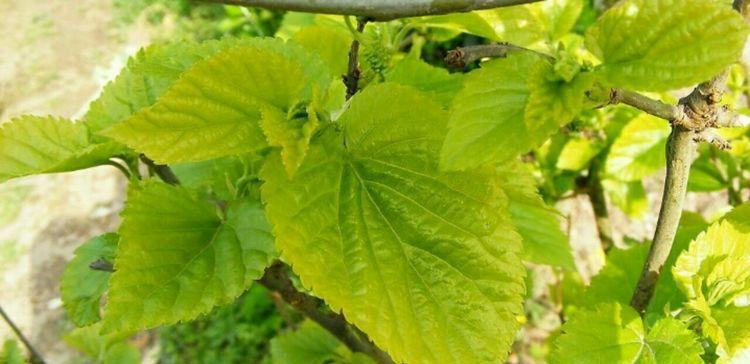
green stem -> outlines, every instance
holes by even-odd
[[[594,212],[597,229],[603,251],[606,253],[614,246],[614,242],[610,218],[600,174],[600,162],[595,158],[591,164],[588,175],[586,191],[589,197]]]

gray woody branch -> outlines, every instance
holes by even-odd
[[[711,80],[698,85],[690,94],[679,101],[674,119],[669,119],[672,123],[672,132],[668,140],[666,153],[667,163],[667,172],[659,216],[653,241],[644,267],[631,299],[631,306],[642,314],[647,310],[665,263],[671,251],[681,216],[685,197],[695,141],[712,141],[721,148],[729,148],[720,138],[715,139],[707,133],[711,128],[723,126],[732,126],[737,124],[736,119],[732,117],[727,108],[719,104],[725,91],[728,72],[726,71]],[[747,19],[750,1],[744,0],[734,0],[734,8]]]
[[[542,1],[540,0],[202,0],[211,2],[242,6],[263,8],[273,10],[282,10],[329,14],[352,15],[378,21],[420,16],[436,15],[504,7]]]

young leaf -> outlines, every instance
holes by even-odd
[[[587,138],[580,137],[576,138],[572,138],[566,142],[556,162],[556,168],[565,170],[576,171],[580,171],[586,168],[591,160],[600,152],[603,146],[596,142]]]
[[[618,3],[605,13],[587,32],[586,43],[588,49],[601,59],[600,73],[611,85],[647,91],[665,91],[690,86],[707,80],[719,73],[739,58],[749,30],[740,14],[732,9],[727,2],[711,0],[626,0]]]
[[[335,363],[340,364],[374,364],[373,360],[361,354],[353,354],[337,339],[327,331],[311,321],[304,321],[300,328],[294,331],[281,334],[270,341],[270,352],[274,364],[296,364],[300,363],[315,364]]]
[[[450,74],[447,70],[429,65],[423,61],[412,57],[408,57],[396,63],[386,74],[385,81],[414,87],[415,88],[433,97],[434,100],[447,107],[451,104],[452,100],[462,87],[463,81],[461,74]]]
[[[153,106],[140,111],[130,118],[101,133],[146,154],[159,163],[169,163],[205,160],[229,155],[254,152],[268,146],[259,125],[262,107],[275,107],[286,111],[299,103],[311,100],[313,89],[326,90],[329,78],[324,67],[318,58],[310,56],[297,45],[278,43],[274,46],[249,45],[228,49],[197,63],[176,81]]]
[[[582,110],[586,90],[591,87],[593,80],[591,73],[578,73],[568,82],[557,78],[552,64],[548,62],[537,62],[531,70],[528,80],[529,95],[524,113],[524,120],[534,145],[539,145],[562,126],[571,122]]]
[[[320,124],[316,112],[315,107],[311,104],[302,115],[289,115],[277,108],[273,107],[261,107],[261,127],[265,135],[270,146],[278,146],[282,148],[281,153],[283,163],[287,172],[290,176],[294,174],[303,161],[309,147],[310,140]]]
[[[747,317],[750,317],[750,307],[726,306],[728,307],[713,307],[709,310],[700,314],[703,318],[702,329],[706,335],[720,346],[718,351],[721,357],[728,359],[733,358],[739,351],[750,347],[750,326],[747,322]]]
[[[626,125],[613,143],[607,156],[605,167],[607,175],[622,181],[638,181],[656,172],[665,166],[666,141],[670,132],[669,126],[665,121],[646,114],[641,114]]]
[[[465,78],[464,87],[456,96],[452,106],[448,132],[441,154],[441,167],[448,170],[470,169],[491,162],[501,162],[509,160],[532,148],[534,144],[524,121],[524,113],[530,93],[527,84],[529,69],[539,62],[545,62],[537,56],[527,52],[510,55],[506,58],[489,61],[482,64],[482,68],[471,73]]]
[[[127,343],[122,335],[106,334],[102,332],[102,322],[93,325],[77,328],[66,334],[63,339],[67,344],[99,363],[106,364],[134,364],[141,363],[141,355],[137,348]]]
[[[125,208],[122,213],[123,222],[119,232],[121,237],[104,317],[104,331],[109,332],[129,332],[189,320],[206,313],[215,306],[231,302],[262,274],[265,268],[275,257],[271,234],[260,204],[252,199],[229,203],[226,219],[222,221],[212,204],[201,201],[186,189],[157,182],[147,182],[131,188]]]
[[[560,214],[553,208],[544,203],[536,188],[536,183],[525,165],[519,161],[512,161],[498,167],[502,187],[509,199],[509,209],[513,224],[523,239],[523,259],[531,262],[561,267],[572,270],[576,270],[571,248],[566,235],[561,229]]]
[[[709,305],[714,305],[719,303],[732,304],[738,297],[750,294],[750,234],[741,232],[730,221],[723,221],[709,227],[707,231],[698,236],[690,245],[689,249],[680,255],[673,270],[674,276],[680,287],[689,299],[705,298]]]
[[[7,364],[25,364],[26,361],[20,348],[15,340],[9,339],[4,341],[2,349],[0,352],[0,363]]]
[[[0,183],[12,178],[42,173],[64,172],[96,166],[107,162],[109,158],[119,153],[119,148],[112,143],[94,144],[91,140],[87,126],[82,123],[76,123],[68,120],[51,117],[27,116],[22,116],[0,125]]]
[[[351,107],[338,119],[344,130],[343,138],[330,132],[315,140],[304,163],[291,180],[285,173],[278,155],[272,156],[260,174],[265,181],[261,191],[283,258],[292,265],[304,284],[365,332],[397,362],[493,363],[504,358],[519,325],[515,316],[521,314],[524,270],[519,258],[520,239],[513,230],[506,208],[507,201],[491,169],[461,173],[445,173],[438,170],[437,159],[447,115],[439,106],[412,88],[385,83],[369,87],[352,99]]]
[[[550,363],[576,363],[581,364],[622,363],[697,364],[704,363],[700,356],[703,352],[696,335],[678,320],[669,317],[658,320],[647,334],[640,316],[630,307],[615,303],[599,304],[591,309],[577,311],[569,321],[562,326],[563,334],[556,340],[550,359]]]
[[[105,259],[110,262],[114,261],[116,248],[119,238],[117,234],[110,233],[95,237],[76,249],[74,258],[68,264],[62,276],[60,289],[61,297],[70,320],[78,326],[84,326],[92,324],[100,320],[100,303],[101,297],[107,289],[110,276],[110,272],[90,269],[90,264],[100,259]]]

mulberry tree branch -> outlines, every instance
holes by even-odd
[[[400,18],[445,14],[503,7],[538,2],[543,0],[404,0],[202,0],[211,2],[234,5],[263,8],[273,10],[292,11],[359,16],[374,21],[382,21]]]
[[[288,275],[288,266],[278,260],[265,270],[265,274],[257,282],[272,291],[276,292],[289,304],[295,309],[317,323],[336,337],[352,351],[369,355],[381,364],[392,364],[393,362],[388,355],[372,343],[365,334],[348,323],[343,315],[325,309],[325,303],[320,299],[297,290]]]

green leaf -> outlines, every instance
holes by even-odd
[[[729,222],[738,230],[743,233],[750,233],[750,203],[745,203],[741,205],[736,207],[725,215],[723,219]]]
[[[121,237],[104,317],[105,332],[121,332],[136,331],[193,319],[210,311],[213,307],[229,303],[261,276],[265,268],[275,257],[270,230],[259,203],[249,199],[230,203],[224,220],[217,214],[216,207],[199,199],[189,190],[156,182],[146,182],[130,188],[127,202],[122,214],[123,221],[119,232]]]
[[[587,32],[586,45],[602,62],[599,71],[610,85],[649,91],[665,91],[690,86],[709,79],[722,71],[740,57],[748,32],[748,28],[739,13],[734,11],[728,4],[713,0],[627,0],[620,2],[605,13]]]
[[[261,109],[265,107],[274,107],[287,111],[302,102],[309,102],[312,98],[313,89],[326,90],[329,78],[321,61],[297,46],[276,41],[231,48],[199,62],[181,75],[153,106],[140,111],[128,119],[100,133],[148,155],[154,160],[164,164],[212,159],[229,155],[255,152],[267,146],[264,136],[260,129]]]
[[[459,74],[452,74],[444,69],[432,66],[419,59],[408,57],[396,63],[384,76],[386,81],[414,87],[415,88],[431,96],[434,100],[447,107],[449,106],[457,93],[461,90],[463,82],[463,77]]]
[[[739,350],[750,348],[750,326],[747,322],[747,317],[750,317],[750,307],[746,306],[743,307],[731,306],[725,307],[716,307],[711,309],[710,318],[706,317],[703,326],[703,330],[706,331],[706,335],[712,338],[720,337],[719,342],[722,346],[723,352],[720,352],[721,356],[728,358],[732,358]]]
[[[509,199],[509,209],[513,223],[523,240],[523,259],[531,262],[561,267],[572,270],[576,270],[571,248],[566,235],[561,229],[560,214],[552,207],[546,205],[536,189],[536,182],[527,167],[519,161],[513,161],[497,167],[503,189]]]
[[[351,33],[347,32],[346,29],[337,27],[313,25],[302,28],[293,35],[292,39],[310,52],[317,54],[326,63],[330,75],[335,77],[337,82],[342,75],[346,74],[348,66],[348,54],[352,38]]]
[[[270,341],[270,353],[275,364],[294,364],[299,363],[322,364],[341,359],[339,350],[342,345],[337,339],[325,330],[316,324],[307,320],[299,329],[281,334]]]
[[[639,244],[626,249],[615,248],[608,252],[605,265],[602,269],[592,280],[585,292],[583,303],[588,306],[593,306],[600,303],[613,302],[617,302],[626,307],[629,303],[635,287],[640,275],[649,250],[649,244]]]
[[[497,59],[483,63],[481,69],[473,71],[465,78],[464,87],[456,96],[452,105],[449,128],[441,154],[441,167],[449,170],[470,169],[491,162],[501,162],[509,160],[531,149],[534,145],[531,135],[524,122],[524,113],[530,92],[527,85],[529,69],[538,63],[545,62],[535,55],[527,52],[508,55],[506,59]]]
[[[423,26],[448,30],[472,34],[492,40],[500,40],[492,26],[480,15],[475,12],[469,12],[465,13],[458,13],[443,15],[415,18],[408,24],[411,26]]]
[[[665,166],[666,142],[670,132],[670,127],[665,121],[646,114],[641,114],[626,125],[613,143],[608,154],[605,166],[607,175],[622,181],[639,181],[653,174]]]
[[[182,186],[211,195],[212,194],[222,200],[232,200],[236,198],[242,187],[243,181],[252,171],[247,170],[255,164],[261,163],[251,156],[247,158],[232,156],[197,162],[178,163],[170,166],[180,182]]]
[[[299,329],[278,335],[270,341],[270,352],[274,364],[296,364],[300,363],[313,364],[325,364],[329,363],[346,364],[374,364],[373,360],[361,354],[354,354],[350,351],[337,339],[327,331],[311,321],[305,321]]]
[[[556,163],[556,168],[565,170],[576,171],[580,171],[586,169],[590,161],[601,151],[602,147],[600,144],[587,138],[577,137],[579,138],[572,138],[565,143],[565,145],[561,151]]]
[[[691,166],[688,182],[688,190],[695,192],[710,192],[723,190],[728,187],[728,182],[725,182],[722,173],[719,169],[707,155],[701,155]]]
[[[84,326],[92,324],[100,320],[100,303],[101,297],[107,289],[110,276],[110,272],[94,270],[89,267],[91,263],[103,258],[110,262],[114,261],[117,245],[119,238],[117,234],[110,233],[93,238],[75,250],[74,257],[68,264],[62,276],[60,288],[61,296],[69,319],[78,326]]]
[[[551,0],[542,3],[543,15],[544,22],[547,26],[549,36],[553,39],[559,39],[571,31],[578,19],[583,9],[584,0]]]
[[[539,6],[530,5],[507,7],[476,12],[494,29],[497,39],[517,45],[528,47],[533,47],[539,45],[547,38],[546,30],[546,26],[539,11]]]
[[[315,140],[304,163],[291,180],[285,173],[278,155],[272,156],[260,174],[265,181],[261,191],[282,257],[293,266],[304,284],[365,332],[397,362],[493,363],[504,358],[519,326],[515,316],[521,314],[524,269],[517,255],[520,251],[520,238],[513,230],[506,208],[506,201],[492,169],[461,173],[441,173],[436,162],[448,115],[439,106],[412,88],[385,83],[369,87],[352,99],[351,107],[339,119],[344,137],[328,132]]]
[[[503,162],[511,159],[532,148],[540,145],[561,126],[570,122],[580,111],[583,105],[584,93],[592,81],[590,74],[580,73],[570,82],[553,79],[554,70],[550,63],[529,52],[510,54],[507,58],[485,62],[480,70],[472,72],[465,80],[463,89],[455,98],[451,110],[449,129],[441,155],[441,166],[447,170],[470,169],[492,161]]]
[[[84,119],[93,132],[99,132],[128,118],[138,111],[154,104],[157,100],[181,74],[198,61],[230,48],[243,45],[252,45],[269,48],[274,47],[276,42],[267,39],[255,38],[240,38],[226,37],[220,40],[215,40],[199,43],[188,41],[181,41],[172,43],[153,45],[140,50],[137,54],[129,59],[126,67],[122,69],[119,75],[105,86],[100,96],[92,102]]]
[[[689,330],[683,323],[669,316],[658,321],[647,334],[640,317],[631,307],[615,303],[599,304],[592,309],[577,311],[570,320],[562,326],[563,333],[555,342],[551,357],[550,363],[575,363],[579,364],[622,363],[699,364],[704,362],[700,356],[703,352],[696,335]]]
[[[0,125],[0,182],[13,178],[35,174],[71,171],[96,166],[106,163],[110,158],[118,153],[119,149],[111,143],[93,144],[86,125],[59,118],[32,116],[28,115],[16,118]]]
[[[701,356],[703,353],[703,349],[699,343],[697,335],[686,327],[684,323],[676,319],[670,317],[666,317],[656,322],[650,330],[646,339],[646,344],[650,350],[644,351],[642,355],[642,362],[665,364],[690,364],[694,363],[698,364],[703,363]]]
[[[93,325],[77,328],[66,334],[63,339],[69,345],[92,359],[97,363],[106,364],[134,364],[141,363],[141,355],[138,349],[124,341],[125,337],[121,335],[105,334],[104,335],[101,322]]]
[[[4,341],[2,351],[0,351],[0,363],[7,364],[22,364],[27,363],[20,348],[15,340],[8,339]]]
[[[605,179],[602,182],[604,188],[613,204],[630,217],[638,219],[645,217],[649,210],[649,205],[644,187],[642,181],[625,182],[614,179]]]

